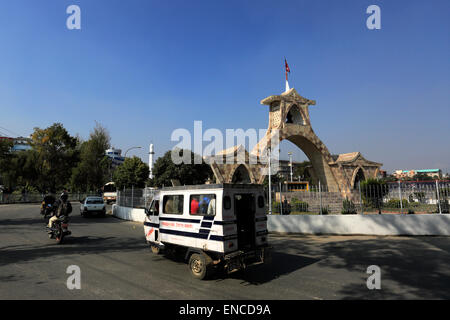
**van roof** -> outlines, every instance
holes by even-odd
[[[224,183],[226,184],[214,184],[192,185],[179,186],[169,187],[165,187],[160,190],[164,191],[188,190],[214,189],[263,189],[263,185],[261,184],[228,184]]]

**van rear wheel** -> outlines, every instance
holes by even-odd
[[[210,273],[212,261],[210,257],[205,254],[199,254],[195,253],[190,256],[189,263],[189,267],[190,271],[194,278],[201,280],[205,279]]]

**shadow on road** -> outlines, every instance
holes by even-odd
[[[8,219],[0,220],[0,227],[5,227],[16,226],[25,227],[23,226],[38,225],[44,225],[46,222],[42,216],[34,218],[13,219]]]
[[[323,249],[338,259],[328,259],[322,262],[335,269],[343,269],[347,271],[358,272],[361,276],[361,285],[353,284],[344,285],[340,291],[344,299],[404,299],[408,298],[423,299],[450,299],[450,274],[448,267],[450,260],[448,253],[429,245],[428,241],[437,242],[444,241],[448,243],[446,238],[433,238],[427,237],[424,243],[421,238],[415,238],[410,240],[388,241],[382,239],[364,240],[353,240],[324,244]],[[366,281],[369,276],[366,269],[371,265],[378,265],[381,270],[381,290],[367,290]]]
[[[260,285],[299,270],[317,262],[320,260],[304,256],[290,254],[274,251],[272,254],[272,263],[268,264],[263,264],[251,266],[246,269],[228,275],[224,274],[218,274],[217,280],[222,280],[228,278],[242,280],[241,284],[248,285]]]
[[[287,237],[277,236],[275,240],[278,246],[282,246],[286,251],[297,254],[306,254],[320,260],[317,266],[326,270],[332,270],[337,274],[347,275],[351,274],[355,277],[348,278],[338,292],[341,299],[450,299],[450,271],[448,267],[450,263],[450,239],[446,237],[345,237],[322,236],[318,237],[306,236],[293,236]],[[366,283],[368,277],[367,268],[371,265],[378,265],[381,270],[381,290],[368,290]]]
[[[63,244],[58,245],[50,240],[49,244],[30,246],[29,245],[4,247],[1,252],[0,266],[15,263],[24,262],[28,262],[39,259],[51,260],[57,256],[62,256],[92,254],[101,254],[115,252],[121,252],[134,251],[147,248],[146,244],[141,241],[131,238],[101,237],[89,236],[75,237],[70,236],[65,238]]]

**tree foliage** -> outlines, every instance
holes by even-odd
[[[209,164],[203,162],[200,164],[194,164],[194,157],[199,157],[190,150],[175,150],[182,157],[185,152],[190,153],[191,159],[191,164],[187,164],[183,163],[179,164],[175,164],[172,160],[171,153],[173,151],[168,151],[161,157],[156,160],[153,171],[155,178],[151,181],[151,185],[159,187],[172,185],[171,180],[174,179],[179,180],[182,185],[187,185],[204,184],[209,179],[213,179],[213,173]]]
[[[80,150],[80,161],[77,166],[73,169],[71,180],[71,185],[73,190],[84,191],[96,190],[102,187],[105,183],[109,181],[109,174],[111,166],[111,160],[105,155],[105,151],[110,147],[110,137],[108,131],[98,123],[90,134],[90,140],[81,143]]]
[[[135,187],[136,188],[141,188],[145,187],[146,182],[148,178],[149,172],[149,168],[147,164],[143,162],[140,158],[135,156],[131,158],[126,158],[123,164],[116,169],[114,173],[114,181],[118,189]]]
[[[303,161],[295,166],[294,176],[302,177],[301,178],[302,181],[308,181],[311,185],[313,182],[313,180],[311,175],[312,165],[310,161]]]
[[[78,139],[69,135],[66,129],[60,123],[56,123],[46,129],[35,128],[31,137],[33,149],[31,153],[36,153],[35,159],[36,163],[37,178],[36,185],[42,191],[46,191],[55,192],[65,187],[70,179],[72,173],[72,169],[77,163],[79,154],[77,149]]]
[[[13,145],[12,141],[5,139],[1,139],[0,142],[0,185],[4,185],[8,188],[10,188],[11,181],[10,180],[11,176],[9,172],[10,172],[11,164],[11,157],[12,159],[11,149]]]
[[[106,129],[97,123],[90,135],[89,141],[82,142],[80,138],[71,136],[61,123],[56,123],[44,129],[35,128],[31,138],[31,150],[19,151],[12,151],[13,142],[9,140],[0,140],[0,182],[8,191],[19,190],[37,190],[42,193],[51,192],[57,192],[68,188],[72,190],[94,191],[99,189],[108,180],[110,165],[109,158],[105,156],[105,151],[110,145],[110,136]]]

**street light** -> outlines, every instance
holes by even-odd
[[[292,162],[292,152],[288,152],[288,154],[290,158],[290,179],[291,177],[290,181],[293,182],[293,177]]]
[[[126,150],[124,157],[126,158],[127,152],[133,149],[139,149],[143,147],[139,146],[137,147],[132,147]]]

